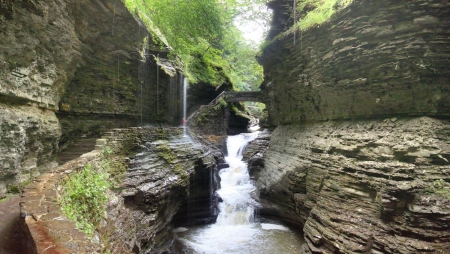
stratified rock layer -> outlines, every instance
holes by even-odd
[[[174,238],[171,232],[171,223],[174,216],[179,212],[179,217],[188,219],[188,212],[193,212],[192,216],[214,221],[217,216],[217,203],[213,194],[217,187],[217,183],[214,176],[217,172],[215,165],[215,159],[212,153],[202,146],[191,143],[187,137],[183,137],[181,128],[131,128],[113,130],[108,138],[110,147],[115,151],[124,152],[140,151],[130,161],[128,170],[121,185],[122,190],[115,199],[111,199],[108,208],[107,225],[103,229],[103,235],[108,237],[107,242],[111,245],[107,248],[113,253],[123,253],[131,250],[135,253],[160,253],[170,250]],[[183,210],[184,205],[189,201],[194,203],[203,202],[203,204],[194,210]]]
[[[218,212],[216,198],[213,194],[217,187],[217,171],[215,165],[215,157],[205,147],[191,143],[188,138],[183,137],[181,129],[175,128],[164,129],[160,128],[131,128],[127,129],[115,129],[104,139],[97,140],[98,148],[108,142],[108,147],[104,151],[111,149],[117,153],[113,156],[109,155],[106,161],[100,149],[87,153],[80,157],[41,175],[25,188],[21,201],[21,213],[32,236],[31,246],[39,253],[172,253],[174,235],[171,231],[173,218],[177,213],[179,218],[188,220],[192,216],[199,220],[215,221]],[[107,192],[108,199],[106,213],[96,229],[93,239],[89,239],[63,214],[58,201],[63,179],[69,177],[71,173],[82,168],[89,162],[95,168],[104,167],[105,163],[117,163],[129,166],[121,175],[119,168],[109,172],[117,179],[121,179],[120,184]],[[203,203],[194,209],[184,210],[188,200],[195,204]],[[131,158],[124,159],[126,154],[136,155]]]
[[[16,105],[5,105],[0,103],[0,195],[6,192],[8,188],[12,188],[20,183],[28,181],[31,178],[39,174],[40,171],[56,164],[54,160],[58,147],[57,141],[60,135],[59,122],[55,115],[52,111],[35,107]]]
[[[260,61],[264,67],[265,79],[262,90],[267,100],[267,107],[273,124],[287,124],[318,120],[378,117],[389,117],[399,115],[417,115],[450,116],[450,88],[449,84],[450,70],[450,5],[449,1],[433,0],[383,0],[379,1],[365,0],[355,0],[351,5],[333,17],[329,22],[302,32],[297,32],[295,42],[292,34],[270,44],[265,49]],[[274,36],[292,23],[291,1],[277,0],[270,5],[274,10],[274,21],[270,35]],[[297,19],[304,14],[297,14]]]
[[[261,214],[281,217],[303,225],[306,243],[301,251],[309,253],[445,253],[449,251],[450,236],[449,141],[450,121],[430,118],[448,119],[450,111],[450,63],[450,5],[449,1],[433,0],[408,1],[404,0],[355,0],[328,22],[308,30],[289,35],[273,42],[266,47],[260,61],[264,65],[265,79],[262,89],[272,124],[277,125],[261,164],[265,165],[259,175],[257,183],[263,205]],[[301,12],[294,18],[291,7],[292,1],[276,0],[269,5],[275,11],[272,29],[269,35],[271,39],[292,25],[294,19],[299,20],[305,16]],[[267,200],[274,202],[272,207]]]
[[[391,119],[367,121],[335,121],[311,124],[280,126],[272,133],[270,145],[264,156],[265,168],[261,171],[257,184],[263,199],[274,202],[278,214],[295,222],[303,224],[306,243],[303,250],[306,253],[437,253],[450,251],[450,166],[450,121],[422,117],[410,119]]]
[[[58,152],[58,142],[61,149],[65,148],[75,140],[85,137],[100,137],[102,133],[111,128],[123,128],[157,121],[178,124],[181,118],[181,94],[182,88],[181,75],[177,75],[174,67],[170,77],[158,66],[152,55],[159,55],[161,62],[167,52],[152,52],[152,40],[142,22],[134,18],[121,1],[105,0],[88,1],[52,0],[7,0],[0,3],[0,111],[2,119],[0,131],[0,160],[0,196],[6,192],[7,187],[19,184],[47,169],[46,165],[55,160]],[[166,68],[171,64],[164,62]]]

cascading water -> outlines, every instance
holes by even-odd
[[[184,136],[187,136],[186,123],[186,117],[187,111],[186,107],[187,103],[187,78],[183,78],[183,118],[182,122],[184,134]]]
[[[276,224],[262,223],[255,221],[253,217],[255,208],[257,204],[251,197],[251,194],[255,189],[249,175],[246,163],[242,161],[242,153],[247,144],[257,137],[258,132],[227,137],[227,142],[228,156],[225,158],[230,167],[220,171],[221,183],[221,188],[217,192],[223,200],[220,204],[220,211],[216,224],[185,229],[176,229],[175,232],[178,232],[178,239],[183,243],[186,253],[203,253],[207,254],[232,253],[299,253],[303,240],[297,235],[284,226]]]

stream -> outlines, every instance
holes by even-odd
[[[224,158],[231,167],[220,170],[221,183],[221,187],[217,192],[224,201],[219,204],[220,212],[215,224],[185,228],[179,228],[174,230],[177,235],[178,240],[183,243],[185,253],[202,253],[206,254],[235,253],[299,253],[301,246],[304,242],[301,236],[295,233],[285,226],[276,222],[266,223],[261,223],[254,216],[256,208],[258,204],[251,198],[251,193],[256,189],[250,178],[246,163],[242,161],[242,153],[247,144],[256,138],[259,132],[252,132],[228,137],[227,142],[228,156]]]

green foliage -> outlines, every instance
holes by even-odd
[[[433,182],[429,187],[425,188],[425,192],[428,193],[434,193],[446,198],[450,200],[450,192],[448,188],[448,184],[442,179],[438,179],[434,181]]]
[[[109,174],[100,170],[96,170],[88,163],[83,169],[75,173],[71,174],[69,178],[62,183],[63,188],[61,192],[60,200],[64,214],[76,223],[77,228],[81,230],[89,236],[92,237],[95,231],[96,226],[99,224],[106,211],[107,194],[106,192],[110,186],[108,179]]]
[[[227,107],[227,105],[228,105],[226,101],[222,98],[216,106],[214,106],[214,110],[216,111],[221,109]]]
[[[102,154],[102,158],[99,162],[94,165],[99,168],[101,172],[106,172],[109,177],[110,187],[114,189],[119,189],[125,175],[127,167],[122,156],[114,156],[114,151],[108,146],[104,146]]]
[[[172,58],[179,57],[184,65],[184,71],[192,84],[201,81],[219,86],[226,82],[234,83],[238,90],[248,90],[257,88],[262,80],[262,67],[257,64],[255,57],[257,51],[245,42],[240,32],[233,23],[234,18],[243,13],[244,7],[257,3],[265,2],[265,0],[247,0],[243,1],[229,0],[222,1],[213,0],[123,0],[128,9],[143,20],[152,35],[153,40],[157,42],[163,47],[170,49]]]
[[[264,103],[254,102],[244,102],[245,105],[247,109],[251,114],[260,119],[264,118],[267,113],[265,110],[266,105]]]
[[[250,90],[255,91],[259,90],[259,87],[263,80],[263,68],[256,62],[256,56],[259,50],[258,47],[252,47],[247,43],[238,29],[234,27],[226,31],[223,41],[225,49],[224,58],[230,63],[231,69],[229,76],[237,91],[248,91]]]
[[[107,158],[108,157],[112,155],[113,153],[113,152],[112,148],[108,146],[104,146],[102,152],[102,156]]]
[[[61,184],[62,188],[60,195],[60,201],[63,212],[68,218],[74,221],[77,227],[89,236],[92,237],[95,231],[96,226],[100,223],[106,211],[106,203],[108,198],[107,194],[107,190],[111,188],[115,189],[119,187],[122,181],[126,171],[126,166],[124,162],[123,157],[114,155],[114,151],[108,146],[104,146],[102,153],[101,158],[85,165],[82,169],[71,174]]]
[[[198,126],[199,123],[204,122],[208,120],[207,116],[209,113],[209,111],[206,111],[206,110],[202,112],[196,117],[195,124],[197,124]]]
[[[343,9],[349,5],[354,0],[297,0],[296,12],[298,16],[295,17],[296,21],[294,25],[289,29],[283,33],[276,37],[278,38],[286,36],[293,33],[298,30],[302,30],[303,31],[326,22],[337,12]]]

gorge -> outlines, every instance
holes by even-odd
[[[187,224],[206,225],[216,222],[221,201],[219,173],[229,166],[225,160],[227,135],[233,135],[245,129],[250,121],[241,105],[218,101],[199,114],[200,105],[207,105],[223,92],[234,89],[230,81],[216,87],[201,81],[188,88],[187,125],[196,144],[184,137],[182,128],[177,127],[183,117],[183,69],[180,63],[172,58],[168,47],[159,47],[143,21],[130,12],[121,1],[111,0],[23,0],[17,1],[1,0],[0,10],[0,195],[22,188],[21,213],[23,225],[31,240],[27,241],[31,253],[183,253],[183,248],[175,238],[173,228]],[[279,220],[304,233],[300,253],[449,253],[450,247],[450,2],[446,0],[354,0],[325,23],[293,34],[284,33],[305,15],[293,11],[294,1],[274,0],[267,4],[273,11],[271,29],[258,60],[265,70],[259,98],[266,104],[269,127],[247,146],[243,154],[256,190],[248,194],[261,205],[256,213],[263,218]],[[120,186],[108,191],[107,209],[92,238],[88,238],[61,212],[57,201],[63,180],[89,163],[99,164],[108,148],[126,169],[120,175]],[[98,150],[59,166],[57,156],[78,141],[87,138],[97,139]]]

